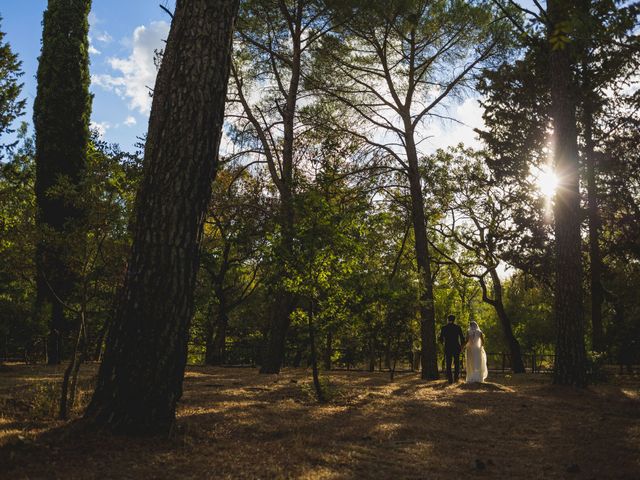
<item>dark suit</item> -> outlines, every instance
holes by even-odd
[[[453,383],[454,379],[452,376],[451,365],[453,360],[455,367],[455,381],[458,381],[460,370],[460,358],[461,346],[466,342],[461,327],[453,323],[449,323],[442,327],[440,333],[439,338],[440,342],[444,343],[446,370],[447,376],[449,383]]]

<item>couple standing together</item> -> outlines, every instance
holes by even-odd
[[[466,361],[466,383],[483,382],[488,376],[486,354],[483,347],[484,343],[484,337],[482,332],[475,321],[471,320],[466,339],[460,326],[455,323],[455,315],[449,315],[447,325],[443,326],[440,332],[439,341],[444,344],[447,380],[450,384],[458,380],[460,371],[460,354],[463,346],[466,347],[465,355]],[[454,363],[455,371],[455,377],[452,376],[452,362]]]

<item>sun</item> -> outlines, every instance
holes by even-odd
[[[555,194],[558,184],[558,178],[551,166],[545,165],[540,170],[536,178],[536,183],[539,190],[544,196],[548,198],[552,198]]]

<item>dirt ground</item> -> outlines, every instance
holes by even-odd
[[[448,386],[445,381],[422,382],[416,373],[400,375],[391,383],[386,373],[334,372],[323,376],[332,400],[323,406],[314,401],[309,371],[286,369],[281,375],[260,376],[255,369],[189,367],[175,430],[170,438],[131,438],[86,432],[74,420],[67,423],[53,420],[60,368],[39,366],[9,365],[0,368],[0,478],[131,479],[225,478],[386,479],[513,478],[640,479],[640,376],[621,376],[585,391],[550,386],[548,376],[533,373],[522,376],[490,375],[491,383],[473,387],[462,384]],[[96,365],[83,366],[85,392],[81,400],[86,402]]]

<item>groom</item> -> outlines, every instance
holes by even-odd
[[[454,378],[452,377],[451,364],[453,359],[455,366],[455,381],[458,381],[460,369],[460,358],[461,346],[465,343],[465,339],[462,330],[459,325],[455,324],[455,315],[448,315],[448,324],[442,327],[440,332],[439,339],[441,343],[444,343],[446,370],[447,377],[450,384],[454,382]]]

